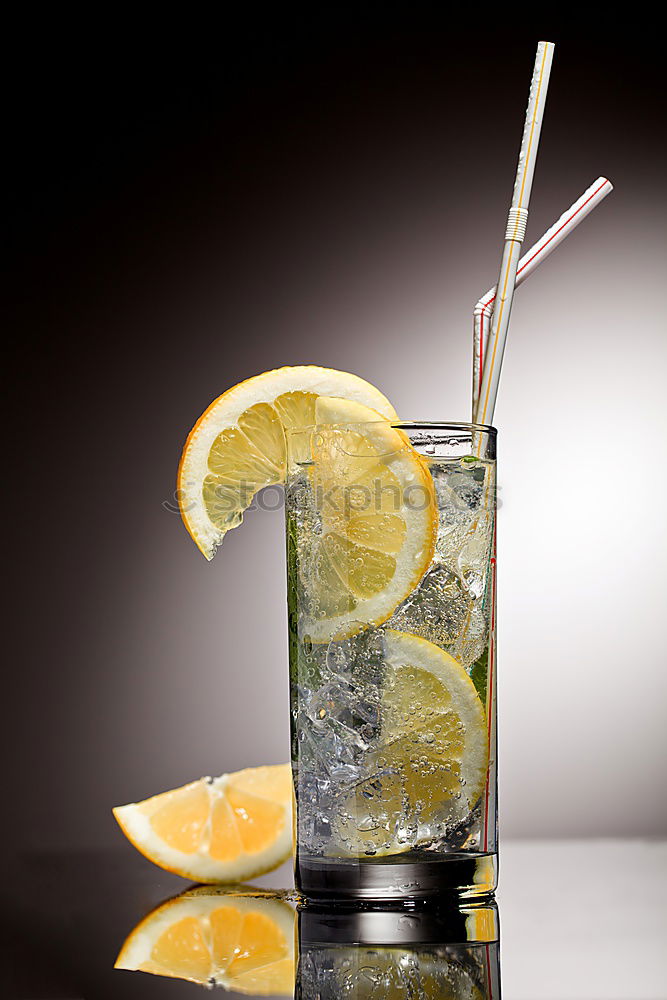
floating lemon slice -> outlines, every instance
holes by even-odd
[[[364,759],[364,771],[370,776],[354,787],[337,821],[339,838],[345,856],[383,856],[405,852],[414,844],[434,842],[449,828],[465,820],[478,802],[485,786],[488,763],[488,741],[484,708],[471,679],[461,665],[439,647],[426,640],[406,633],[386,630],[385,675],[380,704],[381,721],[380,738]]]
[[[290,766],[286,764],[251,768],[213,778],[203,778],[176,789],[156,795],[143,801],[114,808],[113,813],[126,836],[142,854],[159,866],[187,878],[200,882],[231,882],[251,878],[271,870],[289,858],[292,848],[292,784]]]
[[[284,483],[286,467],[284,430],[312,425],[316,422],[315,406],[318,396],[341,397],[370,407],[389,420],[397,420],[396,412],[383,394],[368,382],[353,374],[310,365],[276,369],[251,378],[233,387],[216,399],[201,416],[187,438],[178,472],[178,497],[183,520],[191,536],[207,559],[211,559],[228,530],[239,525],[255,494],[266,486]]]
[[[157,908],[134,929],[125,942],[115,964],[116,968],[137,971],[186,980],[208,986],[220,986],[238,993],[254,996],[293,996],[295,970],[294,951],[294,929],[295,913],[289,905],[276,896],[227,893],[208,888],[201,888],[189,891]]]
[[[416,586],[432,560],[437,532],[437,510],[432,479],[425,463],[411,445],[406,435],[373,410],[354,401],[322,397],[315,402],[316,431],[310,435],[309,449],[301,446],[295,449],[300,460],[290,467],[288,505],[289,584],[298,597],[299,633],[316,644],[352,635],[365,625],[383,623]]]

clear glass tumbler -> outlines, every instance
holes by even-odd
[[[481,896],[495,890],[497,866],[496,794],[495,591],[496,432],[493,428],[468,424],[392,423],[380,419],[363,423],[325,424],[288,432],[286,509],[292,760],[295,795],[296,887],[313,900],[347,897],[375,900],[425,898],[444,892]]]

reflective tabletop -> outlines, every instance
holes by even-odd
[[[500,888],[495,901],[396,906],[391,908],[299,905],[288,865],[246,887],[197,887],[156,868],[127,847],[108,852],[25,853],[12,861],[3,884],[4,995],[13,998],[84,998],[88,1000],[198,997],[203,986],[229,996],[328,998],[490,998],[553,1000],[650,1000],[667,997],[667,842],[627,841],[522,841],[502,844]]]

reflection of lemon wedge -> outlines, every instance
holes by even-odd
[[[251,878],[275,868],[290,856],[292,840],[292,784],[290,766],[286,764],[247,769],[213,779],[203,778],[177,789],[159,794],[143,801],[115,808],[113,812],[124,833],[141,853],[161,867],[200,882],[230,882]]]
[[[284,429],[309,426],[315,422],[315,402],[320,395],[342,397],[372,408],[389,420],[397,419],[396,412],[383,394],[368,382],[352,374],[310,365],[282,368],[253,377],[235,386],[216,399],[198,420],[186,441],[178,473],[178,492],[180,508],[186,527],[203,554],[210,560],[229,529],[239,525],[255,494],[265,486],[284,483],[286,466]]]
[[[381,701],[381,745],[365,760],[365,769],[371,776],[357,785],[346,804],[338,832],[346,854],[354,856],[371,853],[378,856],[402,853],[416,842],[429,843],[445,835],[447,828],[465,819],[479,800],[485,784],[488,761],[488,744],[484,707],[468,674],[448,653],[423,638],[392,630],[386,630],[386,675]],[[418,830],[401,830],[401,817],[418,817]]]
[[[207,986],[219,985],[242,994],[254,996],[292,996],[294,985],[294,910],[277,896],[217,892],[209,888],[186,891],[186,893],[161,905],[146,917],[127,938],[115,963],[115,968],[147,972],[163,976],[184,979]]]
[[[290,496],[288,500],[288,526],[290,554],[290,587],[299,595],[300,633],[317,643],[354,634],[362,625],[383,623],[416,586],[432,560],[437,532],[437,511],[431,474],[405,434],[366,406],[350,400],[321,397],[315,404],[317,433],[309,434],[308,448],[298,447],[299,459],[290,470]]]

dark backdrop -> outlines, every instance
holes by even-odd
[[[655,263],[656,221],[664,211],[665,139],[658,40],[623,22],[527,19],[520,30],[501,29],[483,17],[453,24],[449,8],[365,4],[355,11],[321,3],[308,14],[286,4],[268,11],[249,5],[209,24],[206,18],[142,24],[110,7],[95,23],[64,15],[9,25],[5,38],[5,217],[8,257],[5,413],[5,543],[4,790],[13,818],[2,831],[23,847],[117,844],[110,807],[208,773],[287,758],[281,517],[256,516],[207,567],[168,508],[179,452],[186,432],[209,400],[239,379],[274,366],[309,361],[346,368],[378,382],[406,416],[467,418],[471,304],[495,279],[536,41],[545,36],[557,44],[528,234],[534,239],[601,172],[613,178],[617,190],[581,238],[575,271],[591,273],[591,297],[625,295],[626,316],[633,308],[621,280],[608,283],[605,253],[621,276],[627,260],[638,283]],[[596,330],[577,329],[565,346],[577,368],[576,344],[593,337],[603,355],[610,305]],[[561,257],[560,288],[534,285],[551,309],[562,308],[572,274]],[[525,819],[519,810],[511,832],[540,832]],[[578,386],[562,386],[564,404],[571,405]]]

